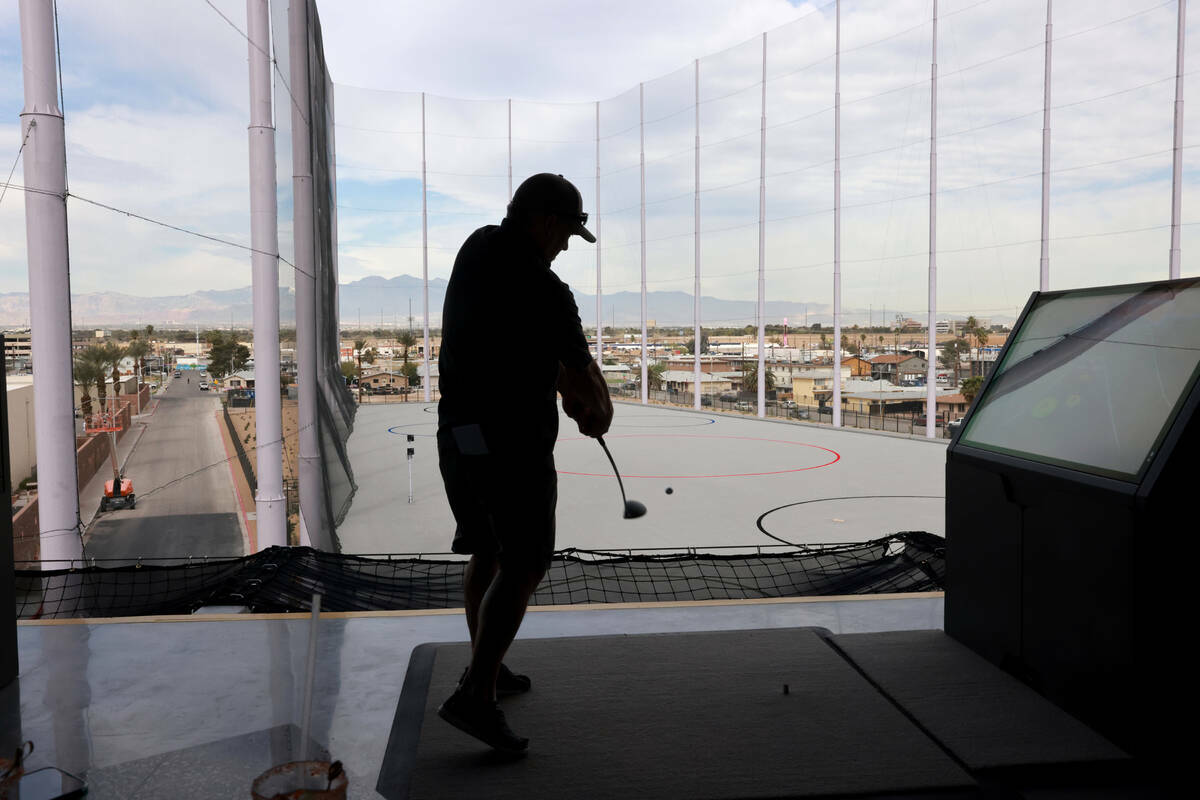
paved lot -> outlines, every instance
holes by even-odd
[[[125,476],[133,480],[137,507],[110,511],[99,514],[88,530],[87,554],[96,558],[185,557],[189,555],[219,557],[244,555],[243,539],[227,459],[217,425],[218,398],[211,392],[200,392],[195,375],[190,384],[183,378],[172,381],[160,395],[153,416],[143,417],[147,427],[126,465]]]
[[[933,441],[746,417],[618,403],[612,431],[605,437],[624,479],[627,494],[648,506],[648,514],[640,520],[624,521],[618,485],[599,445],[579,435],[573,422],[562,416],[556,460],[559,471],[558,546],[586,549],[667,548],[780,545],[780,540],[797,543],[856,542],[907,530],[924,530],[944,536],[944,485],[945,439]],[[436,465],[436,405],[361,406],[348,447],[359,490],[339,533],[346,553],[431,553],[448,551],[454,526]],[[409,504],[405,433],[415,435],[413,467],[414,503]]]

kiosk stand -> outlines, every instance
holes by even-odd
[[[1189,554],[1196,525],[1186,506],[1197,476],[1200,341],[1200,279],[1033,294],[948,452],[946,479],[947,578],[945,632],[1014,675],[1133,755],[1166,764],[1173,759],[1175,737],[1194,691],[1181,666],[1190,622]]]

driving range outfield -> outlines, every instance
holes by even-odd
[[[946,440],[930,440],[734,415],[617,402],[613,426],[605,438],[623,478],[628,497],[643,502],[649,510],[643,519],[624,520],[618,484],[599,444],[579,434],[573,421],[562,414],[556,454],[559,482],[557,547],[602,550],[708,548],[868,541],[897,531],[922,530],[944,536],[944,473]],[[344,553],[448,553],[454,525],[438,469],[436,446],[436,404],[361,405],[348,446],[358,491],[339,532]],[[414,435],[412,464],[413,504],[408,502],[407,434]]]

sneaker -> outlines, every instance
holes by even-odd
[[[513,673],[507,666],[502,663],[497,678],[496,691],[497,697],[510,696],[527,692],[531,690],[531,679],[525,675]],[[461,687],[466,678],[469,667],[463,670],[457,685]]]
[[[496,702],[482,701],[475,700],[459,691],[455,691],[438,709],[438,715],[456,728],[476,738],[497,750],[508,753],[519,754],[527,751],[529,739],[518,736],[508,727],[504,713]]]

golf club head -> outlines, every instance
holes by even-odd
[[[624,514],[624,519],[632,519],[641,517],[645,515],[647,511],[646,506],[638,501],[634,500],[626,500]]]

